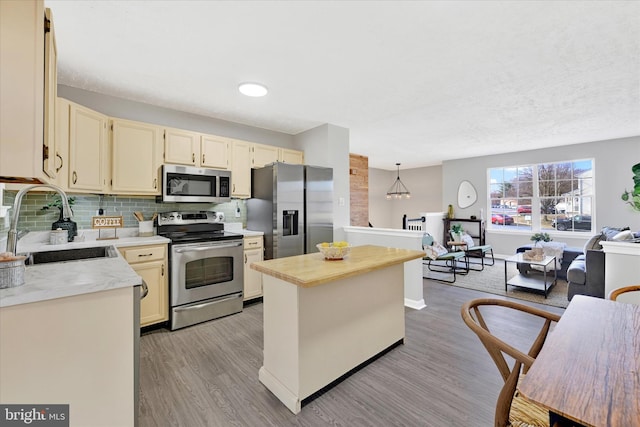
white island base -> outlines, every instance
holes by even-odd
[[[405,330],[404,315],[404,290],[403,263],[310,287],[302,287],[263,273],[264,331],[264,363],[259,372],[259,380],[294,413],[300,412],[302,400],[323,388],[369,359],[404,339]]]

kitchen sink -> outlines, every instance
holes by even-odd
[[[25,265],[32,265],[48,263],[53,263],[91,259],[102,258],[111,258],[119,256],[114,246],[97,246],[95,247],[79,248],[54,251],[36,252],[17,254],[26,256]]]

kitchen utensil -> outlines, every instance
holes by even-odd
[[[142,237],[149,237],[154,235],[154,226],[153,228],[154,221],[152,220],[147,220],[143,221],[139,221],[139,236]]]
[[[144,221],[144,217],[142,213],[138,211],[134,211],[136,212],[133,212],[134,217],[139,221]]]

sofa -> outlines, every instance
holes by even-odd
[[[638,233],[632,233],[628,228],[604,227],[599,234],[592,236],[583,248],[565,247],[563,254],[561,266],[557,273],[558,277],[568,282],[568,301],[576,294],[605,298],[605,255],[600,244],[601,241],[621,241],[633,239],[638,237]],[[533,271],[528,263],[519,263],[518,268],[522,274],[529,274]],[[527,245],[518,248],[516,252],[523,252],[533,246]]]

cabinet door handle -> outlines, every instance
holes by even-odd
[[[204,165],[205,161],[205,154],[202,154],[202,162]]]
[[[248,255],[244,254],[244,262],[246,265],[247,261],[247,256]]]
[[[154,253],[150,253],[148,254],[138,254],[138,257],[146,257],[154,255],[152,254]]]
[[[62,169],[63,165],[63,159],[56,151],[56,157],[60,159],[60,165],[57,169],[56,167],[56,173],[57,173]]]
[[[235,184],[233,184],[233,193],[235,193]]]
[[[192,162],[195,163],[195,153],[192,153]]]
[[[157,189],[157,178],[155,178],[153,182],[153,188],[156,189]]]
[[[72,180],[73,184],[76,184],[77,182],[77,175],[76,171],[73,171],[72,176]]]
[[[163,263],[161,266],[161,276],[164,276],[165,267]]]

